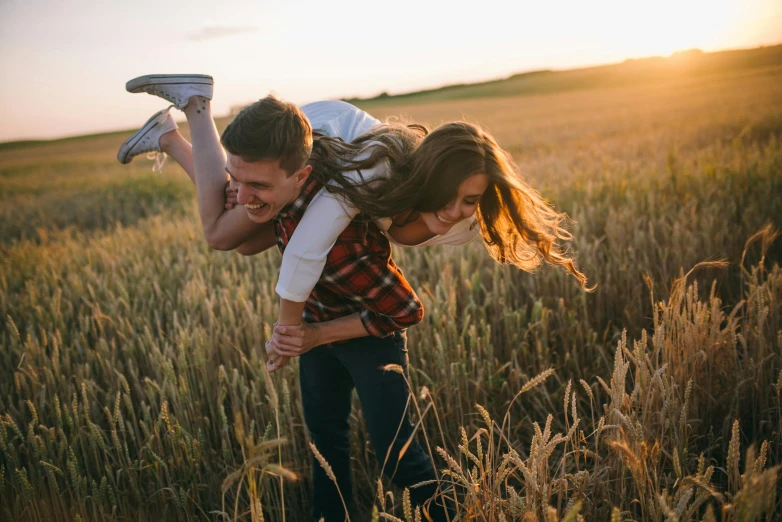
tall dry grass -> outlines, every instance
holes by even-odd
[[[576,219],[574,247],[580,265],[599,288],[585,295],[568,275],[551,269],[532,275],[494,264],[480,246],[395,251],[395,256],[426,305],[425,322],[409,331],[413,415],[457,501],[460,520],[774,520],[780,510],[779,466],[782,461],[782,242],[774,237],[782,227],[781,71],[704,78],[694,83],[389,108],[432,123],[464,114],[489,126],[542,193]],[[250,258],[208,250],[201,236],[188,183],[175,168],[162,177],[149,175],[140,161],[126,170],[113,163],[114,148],[123,138],[115,136],[0,151],[0,198],[3,212],[0,273],[0,517],[10,520],[302,520],[310,506],[308,475],[311,456],[300,407],[295,366],[270,377],[258,355],[277,311],[274,291],[279,256],[275,251]],[[352,520],[426,518],[381,477],[356,400],[352,436],[356,497],[362,507]]]

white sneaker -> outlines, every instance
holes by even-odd
[[[134,157],[145,153],[156,153],[156,161],[153,171],[159,172],[165,162],[166,154],[161,152],[159,144],[160,137],[164,134],[178,128],[176,123],[170,113],[170,109],[174,106],[171,106],[156,113],[135,133],[122,144],[118,152],[117,157],[120,163],[125,164],[129,163]]]
[[[127,82],[126,91],[133,93],[146,92],[164,98],[181,110],[187,106],[189,99],[193,96],[201,96],[211,100],[213,95],[213,86],[214,82],[211,76],[199,74],[159,74],[157,75],[148,75],[135,78]]]

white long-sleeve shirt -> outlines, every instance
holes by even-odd
[[[342,231],[359,212],[348,200],[330,193],[324,188],[313,198],[284,251],[278,282],[275,289],[279,297],[296,302],[305,302],[321,276],[328,254]],[[308,104],[301,107],[311,124],[314,131],[325,135],[342,138],[345,142],[351,142],[381,122],[353,105],[340,101],[321,101]],[[403,245],[395,241],[387,232],[392,224],[391,218],[379,218],[374,220],[379,229],[384,232],[392,243],[402,246],[464,245],[475,238],[478,233],[474,218],[461,221],[454,225],[447,234],[436,236],[418,245]],[[388,175],[389,167],[385,160],[370,169],[364,169],[360,172],[364,179]],[[369,142],[364,154],[368,155],[373,146],[384,146],[377,142]],[[347,177],[358,180],[359,174],[355,171],[343,173]]]

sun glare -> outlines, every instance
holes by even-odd
[[[635,55],[665,55],[694,47],[706,49],[726,47],[726,44],[741,32],[741,9],[737,3],[723,0],[709,1],[691,1],[661,0],[642,8],[632,4],[637,17],[642,17],[638,24],[634,24],[623,31],[619,28],[617,36],[626,41],[628,53]]]

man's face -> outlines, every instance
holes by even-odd
[[[290,176],[280,167],[279,160],[264,160],[250,163],[246,162],[240,157],[227,153],[226,170],[230,176],[231,186],[237,190],[237,199],[239,204],[244,205],[250,219],[257,223],[263,223],[269,221],[287,205],[296,199],[311,170],[310,166],[303,167]]]

